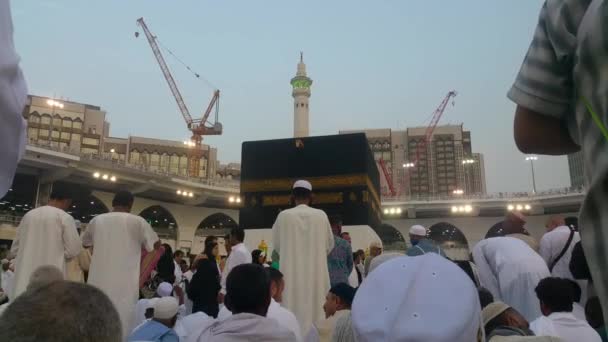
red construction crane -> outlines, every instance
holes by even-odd
[[[396,190],[395,190],[393,182],[390,174],[389,173],[384,160],[383,161],[383,157],[378,160],[378,163],[386,180],[390,193],[391,196],[396,196],[397,194]]]
[[[223,130],[221,123],[218,122],[219,108],[219,102],[220,90],[214,90],[212,98],[201,119],[193,119],[178,88],[176,83],[167,65],[156,41],[157,39],[149,30],[143,18],[138,18],[137,23],[143,30],[145,35],[168,85],[175,99],[188,128],[192,134],[191,140],[192,146],[189,156],[188,173],[190,177],[199,177],[200,161],[203,155],[202,146],[202,136],[207,135],[221,135]],[[213,124],[208,123],[209,116],[215,107],[215,120]],[[197,78],[201,78],[199,74],[195,73],[187,66],[186,66]],[[136,32],[134,36],[138,37],[140,33]],[[207,178],[210,174],[207,170]]]
[[[450,91],[443,100],[439,106],[434,112],[432,116],[431,121],[427,128],[426,128],[424,140],[417,145],[415,160],[409,161],[414,167],[418,168],[421,153],[425,151],[432,138],[434,130],[443,114],[451,98],[455,97],[457,95],[456,91]],[[385,177],[388,185],[391,196],[396,196],[397,194],[393,181],[386,167],[384,160],[381,158],[378,162]],[[409,172],[406,172],[404,185],[409,183]]]
[[[434,130],[443,114],[447,105],[452,97],[454,97],[458,94],[454,91],[450,91],[446,96],[434,113],[430,123],[425,132],[425,138],[420,145],[418,143],[416,154],[416,160],[414,161],[414,165],[417,166],[417,163],[420,158],[420,153],[425,150],[428,144],[431,140],[433,135]]]

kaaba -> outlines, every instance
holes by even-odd
[[[244,142],[242,146],[241,181],[241,196],[243,203],[239,213],[239,223],[242,228],[249,229],[271,228],[279,212],[293,206],[291,202],[291,192],[293,183],[299,179],[305,179],[311,182],[313,189],[313,207],[324,210],[328,216],[340,215],[343,225],[365,225],[375,228],[380,224],[380,208],[379,175],[373,156],[364,133],[272,140]]]

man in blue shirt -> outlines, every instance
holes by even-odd
[[[427,233],[426,228],[420,225],[415,225],[410,228],[409,236],[412,247],[407,250],[406,255],[411,256],[416,256],[423,255],[430,252],[439,254],[441,256],[446,257],[445,252],[437,245],[431,240],[426,237]]]
[[[348,279],[353,269],[352,247],[348,241],[340,237],[342,230],[342,222],[340,217],[336,216],[332,216],[330,219],[331,228],[334,235],[334,247],[327,257],[329,275],[330,277],[330,283],[332,287],[340,283],[348,283]]]
[[[179,342],[179,337],[173,329],[177,320],[179,305],[177,301],[174,297],[164,297],[158,299],[155,304],[153,318],[135,329],[128,339],[129,342],[142,341],[167,342]]]

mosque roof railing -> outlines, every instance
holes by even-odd
[[[458,196],[445,196],[441,195],[433,196],[403,196],[395,197],[383,196],[382,203],[389,205],[393,203],[399,203],[406,202],[414,204],[417,203],[421,203],[443,201],[449,201],[460,202],[464,201],[497,200],[501,200],[514,201],[520,199],[531,200],[555,197],[584,195],[587,192],[582,187],[567,187],[563,188],[551,189],[534,193],[532,192],[503,192],[487,194],[464,195]]]

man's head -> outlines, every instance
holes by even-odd
[[[204,241],[204,244],[205,246],[211,243],[216,243],[218,242],[218,238],[215,236],[207,236]]]
[[[158,286],[156,290],[156,295],[161,298],[171,296],[173,292],[173,286],[171,283],[167,282],[163,282],[158,285]]]
[[[285,287],[285,283],[283,273],[278,270],[272,267],[267,267],[265,269],[270,279],[271,285],[271,297],[277,302],[282,303],[282,295]]]
[[[331,288],[326,296],[326,300],[323,306],[324,311],[327,319],[332,316],[338,311],[343,310],[350,310],[356,291],[354,288],[345,283],[340,283],[335,285]]]
[[[307,205],[311,205],[312,201],[312,187],[311,183],[305,180],[299,180],[294,183],[292,190],[292,197],[294,202],[296,206],[303,204]]]
[[[54,184],[51,193],[48,205],[64,210],[68,210],[72,204],[74,197],[74,191],[65,185]]]
[[[177,320],[179,305],[177,301],[174,297],[169,296],[160,298],[155,302],[154,307],[153,319],[158,322],[161,323],[170,328],[174,327]]]
[[[524,215],[516,211],[512,211],[507,214],[502,224],[502,228],[505,234],[505,235],[512,234],[520,233],[525,234],[529,234],[524,227],[526,221]]]
[[[546,316],[556,312],[572,312],[574,299],[574,291],[570,282],[565,279],[553,277],[548,277],[540,281],[536,287],[535,291],[540,302],[541,313]]]
[[[503,326],[515,328],[526,331],[530,325],[525,318],[517,311],[506,304],[502,302],[493,302],[485,307],[482,312],[482,317],[486,336],[489,336],[492,331],[499,327]]]
[[[342,233],[342,220],[341,216],[337,215],[333,215],[329,217],[330,225],[332,229],[333,234],[336,236],[340,236]]]
[[[187,272],[189,268],[188,264],[186,260],[183,259],[178,263],[182,272],[183,273]]]
[[[545,225],[546,231],[549,232],[553,230],[558,227],[567,225],[566,224],[565,219],[561,216],[553,216],[548,219]]]
[[[134,197],[132,193],[128,191],[118,191],[115,195],[112,201],[112,206],[114,211],[121,212],[130,212],[132,208],[134,200]]]
[[[185,255],[185,253],[184,252],[180,250],[176,250],[173,255],[175,261],[179,264],[182,260]]]
[[[382,254],[382,247],[381,243],[377,241],[374,241],[370,243],[369,252],[370,250],[370,255],[371,257],[375,257],[381,254]]]
[[[39,267],[30,275],[29,282],[27,286],[27,290],[30,291],[43,287],[55,282],[64,280],[64,273],[55,266],[49,265],[44,265]]]
[[[427,234],[426,228],[420,225],[415,225],[410,228],[409,235],[412,246],[413,246],[417,245],[419,241],[425,238]]]
[[[588,299],[585,308],[585,312],[586,318],[589,324],[595,329],[597,329],[605,326],[604,321],[602,308],[598,297],[592,297]]]
[[[342,232],[340,235],[341,238],[345,240],[350,244],[352,244],[352,242],[350,234],[347,232]]]
[[[0,334],[3,340],[15,342],[38,341],[56,342],[65,341],[96,342],[113,342],[122,340],[121,322],[117,311],[107,296],[100,290],[92,286],[68,281],[59,281],[40,288],[28,290],[14,300],[4,313],[0,322]]]
[[[360,262],[364,262],[366,257],[365,254],[365,252],[361,249],[360,249],[356,251],[356,254],[358,254],[360,259]]]
[[[4,271],[8,271],[10,267],[10,261],[7,259],[3,259],[1,262],[3,272]]]
[[[225,297],[225,305],[233,314],[246,313],[255,314],[261,316],[266,316],[271,299],[270,286],[270,279],[263,266],[255,264],[242,264],[233,268],[229,274],[226,281],[226,287],[227,293]]]
[[[241,228],[237,227],[235,227],[231,229],[230,236],[230,246],[234,246],[238,244],[243,243],[245,236],[245,230]]]

